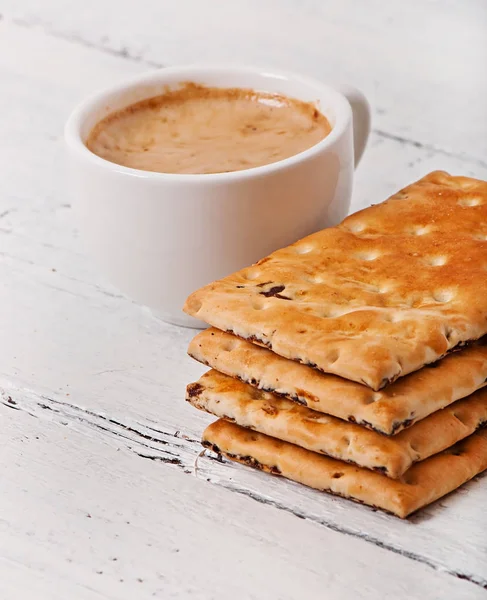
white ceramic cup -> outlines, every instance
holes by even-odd
[[[307,77],[280,71],[246,67],[185,66],[158,70],[98,93],[84,102],[74,110],[65,127],[65,137],[69,151],[70,184],[73,202],[86,243],[105,274],[120,290],[151,309],[164,320],[174,324],[199,327],[200,323],[184,314],[181,308],[187,296],[197,288],[255,262],[271,252],[315,231],[337,223],[347,214],[350,204],[354,167],[361,158],[370,129],[370,109],[362,93],[350,87],[334,88]],[[279,93],[306,101],[314,101],[333,127],[331,133],[318,144],[290,158],[264,166],[234,172],[214,174],[163,174],[124,167],[101,158],[86,148],[85,141],[93,126],[105,116],[138,101],[164,93],[168,88],[189,81],[213,87],[239,87]]]

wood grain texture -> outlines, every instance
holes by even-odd
[[[446,38],[428,37],[431,20],[420,2],[409,3],[403,16],[398,3],[391,4],[390,15],[356,9],[352,0],[342,3],[305,1],[298,12],[292,0],[282,3],[279,26],[268,27],[277,14],[275,1],[260,4],[256,20],[257,2],[214,3],[205,28],[197,1],[148,3],[144,8],[126,5],[123,12],[113,0],[91,1],[67,9],[57,0],[43,2],[3,0],[0,27],[0,113],[9,117],[0,120],[0,304],[0,385],[4,389],[0,443],[2,478],[0,501],[0,598],[81,598],[299,598],[305,581],[308,598],[323,598],[323,590],[338,598],[484,598],[487,581],[486,519],[484,513],[485,477],[405,523],[318,493],[202,456],[195,480],[194,463],[200,451],[199,436],[210,419],[184,403],[184,386],[199,377],[204,369],[184,355],[193,332],[163,324],[110,286],[85,254],[69,206],[63,163],[62,124],[75,103],[97,88],[159,64],[218,59],[224,46],[227,58],[261,62],[341,78],[364,88],[376,105],[376,131],[358,171],[353,206],[354,211],[435,169],[487,179],[483,144],[487,138],[480,100],[465,91],[485,85],[468,59],[480,35],[482,3],[447,2],[434,21],[470,34],[471,44],[463,44],[464,32],[446,49]],[[395,50],[400,33],[414,29],[420,44],[409,51]],[[469,100],[463,126],[444,128],[445,118]],[[348,53],[323,53],[333,42],[339,50],[354,44],[353,61]],[[253,31],[252,43],[241,43],[238,36]],[[295,24],[296,40],[282,21]],[[384,31],[381,45],[374,33]],[[253,586],[243,586],[251,573]]]
[[[374,549],[376,565],[371,574],[362,557],[371,549],[367,542],[346,536],[213,486],[193,477],[184,476],[168,466],[141,460],[125,451],[123,443],[111,444],[95,433],[80,432],[75,423],[58,424],[37,419],[23,412],[6,411],[2,412],[2,433],[0,439],[2,451],[0,515],[0,597],[4,600],[33,597],[43,599],[107,599],[192,598],[200,600],[234,597],[294,599],[300,597],[304,580],[310,598],[322,597],[323,590],[335,597],[353,598],[356,584],[362,589],[361,598],[372,600],[391,571],[398,574],[387,588],[399,598],[407,598],[408,593],[439,599],[447,584],[458,599],[481,598],[482,590],[471,583],[450,577],[380,548]],[[349,567],[351,561],[357,564],[354,578],[350,578]],[[253,584],[247,584],[250,573]]]

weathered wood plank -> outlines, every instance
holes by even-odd
[[[0,597],[4,600],[35,597],[40,600],[74,599],[87,600],[106,598],[116,600],[184,598],[206,599],[243,598],[292,600],[301,597],[304,589],[308,598],[333,598],[374,600],[392,595],[400,600],[423,597],[443,599],[448,591],[457,600],[483,598],[483,589],[362,541],[306,521],[180,473],[170,466],[142,459],[108,442],[98,432],[79,434],[75,423],[60,425],[37,419],[24,412],[1,407],[2,428],[0,436],[1,457],[0,532]]]
[[[61,397],[56,398],[7,385],[1,389],[0,405],[29,414],[51,424],[67,425],[70,429],[89,436],[102,439],[113,447],[126,449],[138,457],[173,466],[186,475],[196,475],[200,480],[205,480],[331,529],[366,541],[455,576],[470,580],[487,589],[487,542],[482,524],[483,500],[487,491],[487,476],[482,475],[456,492],[441,500],[405,521],[359,505],[236,465],[227,461],[219,462],[209,452],[201,455],[200,426],[190,429],[186,424],[194,425],[193,414],[179,430],[169,426],[164,418],[149,422],[142,414],[135,416],[113,416],[115,411],[84,409]],[[205,422],[212,420],[206,415],[201,415]]]

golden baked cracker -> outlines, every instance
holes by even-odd
[[[437,360],[451,350],[487,334],[487,182],[435,172],[399,192],[387,201],[351,215],[336,227],[323,230],[272,254],[254,265],[198,290],[189,297],[184,308],[186,312],[220,329],[268,347],[280,355],[366,385],[377,390],[398,378]]]
[[[198,361],[227,375],[237,378],[265,391],[272,392],[311,408],[389,435],[396,433],[442,408],[486,385],[487,379],[487,337],[475,343],[397,381],[378,392],[373,392],[368,387],[333,375],[321,373],[311,367],[283,358],[266,349],[211,327],[198,334],[190,343],[188,353]]]
[[[345,463],[244,428],[224,420],[220,420],[207,427],[203,434],[202,445],[231,459],[273,474],[277,474],[321,491],[325,491],[379,508],[403,518],[454,490],[487,468],[487,430],[482,429],[445,451],[414,465],[401,480],[390,479],[380,474]]]
[[[412,465],[446,449],[473,433],[487,422],[487,388],[478,392],[430,416],[394,437],[389,437],[327,415],[256,389],[242,382],[212,370],[205,374],[196,382],[188,385],[186,398],[194,407],[244,427],[336,459],[355,464],[361,467],[377,471],[396,479],[403,475]]]

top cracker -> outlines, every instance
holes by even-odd
[[[434,172],[397,193],[385,202],[349,216],[340,225],[318,232],[274,253],[255,264],[198,290],[187,299],[184,311],[218,328],[270,348],[277,354],[366,385],[377,390],[398,378],[437,360],[451,350],[487,333],[487,182],[463,177],[453,177],[444,172]]]

